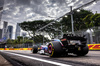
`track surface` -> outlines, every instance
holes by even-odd
[[[34,54],[30,53],[32,52],[28,50],[28,51],[19,50],[15,51],[11,50],[12,51],[0,51],[0,54],[4,56],[7,60],[8,59],[9,62],[9,59],[11,63],[15,66],[15,65],[18,66],[59,66],[57,65],[64,66],[100,66],[100,51],[89,51],[89,53],[85,56],[77,57],[76,55],[70,54],[69,56],[65,57],[58,57],[52,58],[46,55]]]

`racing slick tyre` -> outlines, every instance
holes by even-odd
[[[84,56],[88,53],[89,49],[87,45],[84,47],[80,49],[82,50],[78,52],[77,55],[78,56]]]
[[[37,53],[38,51],[38,47],[37,46],[33,46],[32,51],[32,53]]]
[[[48,48],[48,52],[50,57],[56,57],[61,55],[63,51],[61,43],[58,41],[53,41],[49,43]]]

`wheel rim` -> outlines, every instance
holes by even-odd
[[[51,55],[52,52],[52,47],[53,46],[49,45],[48,50]]]

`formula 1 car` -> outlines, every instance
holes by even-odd
[[[48,53],[48,46],[46,45],[41,45],[38,51],[39,51],[39,54],[44,54]]]
[[[54,40],[56,39],[52,40],[51,41],[48,45],[48,47],[47,51],[48,51],[50,57],[54,57],[64,55],[68,55],[68,53],[72,53],[78,55],[79,56],[83,56],[87,54],[89,50],[89,49],[86,43],[87,43],[87,39],[83,36],[84,37],[80,36],[74,36],[71,34],[64,34],[62,39],[58,40],[59,39]],[[38,51],[36,46],[33,46],[33,53],[37,53]]]
[[[37,53],[38,52],[40,54],[47,54],[48,52],[48,48],[47,44],[45,45],[40,45],[39,47],[35,45],[33,47],[31,51],[33,52],[31,53]]]

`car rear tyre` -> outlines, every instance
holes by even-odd
[[[51,41],[53,42],[49,43],[48,48],[48,52],[50,57],[56,57],[61,55],[63,51],[62,47],[60,42],[56,41]]]
[[[88,53],[89,49],[87,45],[84,47],[80,49],[82,50],[78,52],[77,55],[78,56],[84,56]]]
[[[37,46],[33,46],[32,51],[32,53],[37,53],[38,51],[38,47]]]

